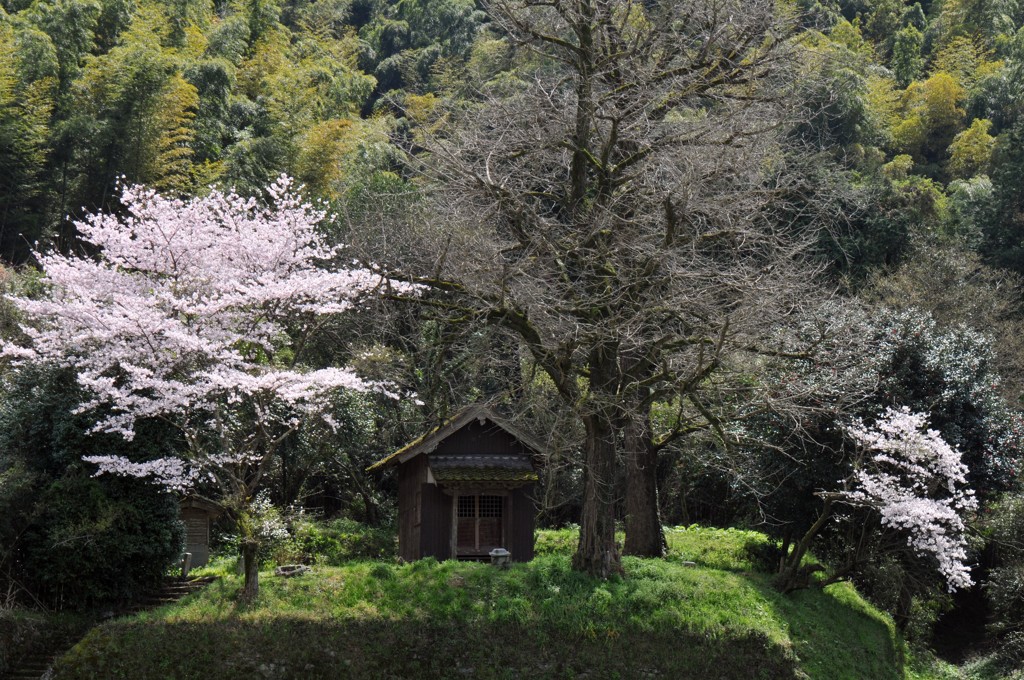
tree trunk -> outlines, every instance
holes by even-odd
[[[590,385],[589,412],[583,418],[586,430],[584,481],[584,495],[578,548],[573,558],[573,568],[604,579],[621,571],[621,558],[615,542],[615,474],[616,464],[615,425],[613,399],[618,373],[614,342],[605,342],[593,349],[590,358]]]
[[[625,554],[646,557],[662,557],[665,553],[665,539],[660,520],[657,485],[657,453],[651,445],[650,435],[649,412],[628,414],[624,428],[626,482]]]
[[[242,595],[242,599],[249,601],[254,600],[258,595],[259,587],[258,578],[259,568],[258,551],[259,543],[255,540],[250,538],[242,540],[241,549],[245,577]]]
[[[371,496],[365,488],[360,487],[359,492],[364,503],[364,520],[367,525],[372,526],[377,526],[379,522],[378,509],[377,505]]]
[[[807,553],[813,540],[831,517],[832,499],[826,498],[818,518],[799,541],[794,545],[791,554],[782,556],[782,566],[775,582],[776,588],[785,593],[802,588],[808,587],[810,574],[817,569],[813,567],[807,568],[801,566],[803,558]]]
[[[615,541],[615,492],[614,475],[616,456],[611,421],[598,415],[591,415],[584,418],[586,429],[586,440],[584,482],[584,495],[578,548],[573,558],[573,568],[604,579],[621,571],[621,560]]]

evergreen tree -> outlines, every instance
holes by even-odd
[[[917,79],[921,72],[923,61],[921,51],[923,44],[923,34],[912,25],[908,25],[899,31],[895,37],[891,62],[891,69],[898,85],[904,88]]]

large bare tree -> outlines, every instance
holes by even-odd
[[[472,319],[498,324],[512,331],[585,425],[583,512],[575,567],[604,577],[620,568],[614,534],[617,499],[615,478],[626,467],[626,552],[641,555],[662,555],[664,542],[658,512],[655,466],[660,449],[697,428],[726,434],[727,418],[754,383],[758,355],[770,352],[779,329],[805,299],[814,276],[805,258],[814,223],[789,200],[805,192],[782,142],[796,115],[789,97],[796,67],[788,17],[771,0],[492,0],[486,4],[495,29],[514,50],[516,69],[472,102],[457,102],[445,108],[443,124],[427,127],[416,160],[432,188],[432,218],[421,227],[428,258],[420,280],[449,294],[443,303]],[[652,426],[651,407],[655,404],[671,404],[678,412],[666,425]]]

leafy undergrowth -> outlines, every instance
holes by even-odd
[[[600,581],[572,572],[566,554],[546,554],[502,572],[484,564],[426,561],[403,565],[361,560],[341,567],[317,567],[312,573],[288,580],[263,574],[259,600],[246,606],[236,599],[241,583],[232,574],[180,603],[99,626],[58,664],[57,679],[111,677],[149,678],[202,677],[233,678],[406,678],[410,677],[545,678],[901,678],[900,657],[892,624],[844,584],[783,597],[771,588],[769,575],[754,571],[746,547],[764,539],[753,533],[692,528],[670,532],[671,556],[662,560],[624,559],[626,577]],[[557,544],[558,531],[540,541]]]

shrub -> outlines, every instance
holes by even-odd
[[[554,555],[572,555],[576,548],[579,540],[579,526],[571,525],[566,528],[539,532],[535,541],[535,555],[539,556]]]
[[[392,558],[397,557],[397,529],[391,526],[371,527],[351,519],[339,518],[321,525],[318,539],[321,546],[321,552],[312,554],[317,555],[317,560],[334,566],[353,559],[369,559]]]
[[[136,598],[159,583],[167,569],[181,554],[184,532],[179,520],[176,498],[135,480],[121,479],[98,480],[80,476],[69,476],[58,480],[43,491],[34,507],[34,520],[14,547],[13,570],[18,580],[41,600],[56,608],[80,608]]]
[[[178,443],[174,433],[159,423],[147,422],[131,446],[118,437],[89,433],[95,422],[77,410],[80,395],[75,386],[74,375],[65,370],[42,366],[3,376],[0,382],[0,591],[17,588],[23,602],[37,602],[55,608],[82,608],[137,596],[157,582],[168,567],[180,557],[183,535],[176,499],[139,480],[90,477],[80,458],[86,454],[122,452],[145,458],[174,448]]]
[[[283,531],[287,527],[286,535],[282,536],[277,530],[262,538],[261,560],[276,564],[314,563],[338,566],[355,559],[394,559],[397,555],[397,529],[392,526],[373,527],[348,518],[341,518],[325,521],[301,514],[288,516],[275,509],[262,517]],[[232,554],[237,551],[237,536],[227,535],[220,539],[217,551]]]

